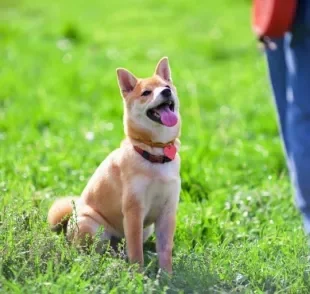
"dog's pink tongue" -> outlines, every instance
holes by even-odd
[[[169,109],[169,106],[163,106],[165,107],[161,107],[159,110],[161,118],[161,122],[166,126],[171,127],[177,124],[178,120],[178,119],[175,113]]]

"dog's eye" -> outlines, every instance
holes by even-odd
[[[147,96],[151,94],[153,92],[149,90],[147,90],[143,92],[142,95],[143,96]]]
[[[170,89],[172,88],[168,85],[165,86],[165,87]]]

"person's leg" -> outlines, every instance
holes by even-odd
[[[277,112],[278,122],[282,139],[284,143],[284,147],[287,154],[289,148],[286,133],[286,115],[287,101],[286,97],[287,85],[286,83],[287,79],[287,72],[285,56],[284,49],[284,38],[271,40],[276,45],[276,49],[272,49],[266,48],[265,53],[266,51],[267,62],[269,74],[269,78],[271,83],[273,94],[274,99]]]
[[[306,31],[310,29],[310,1],[306,0],[300,0],[298,5],[296,20],[293,25],[292,32],[286,34],[284,43],[288,72],[287,104],[286,131],[289,148],[288,154],[290,174],[295,188],[296,200],[296,204],[303,214],[306,233],[310,233],[310,34]]]

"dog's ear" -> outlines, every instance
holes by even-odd
[[[116,72],[117,72],[118,83],[121,91],[124,96],[132,91],[135,87],[138,81],[136,77],[131,73],[127,70],[122,68],[117,68]]]
[[[158,63],[156,67],[155,74],[159,76],[165,80],[169,82],[172,82],[171,73],[169,64],[168,57],[163,57]]]

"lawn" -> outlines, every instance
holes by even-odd
[[[250,0],[187,1],[181,0],[84,1],[80,0],[52,1],[2,0],[0,4],[0,293],[241,293],[310,293],[309,250],[298,211],[295,207],[280,142],[264,57],[258,47],[250,26]],[[181,168],[182,190],[178,213],[174,252],[174,274],[170,278],[157,270],[157,261],[150,242],[144,252],[147,260],[144,274],[139,274],[122,259],[94,253],[81,254],[67,244],[62,236],[50,232],[46,219],[48,208],[58,196],[80,194],[97,165],[123,140],[122,103],[116,79],[116,67],[126,67],[140,77],[152,75],[156,62],[163,56],[169,57],[173,78],[179,92],[182,119],[181,152],[182,164]]]

